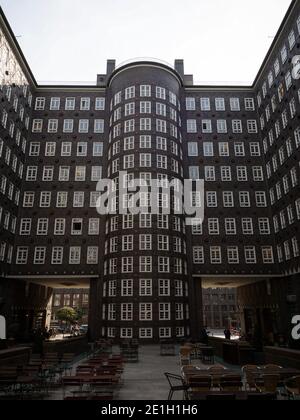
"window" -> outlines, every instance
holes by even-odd
[[[257,124],[256,120],[249,120],[248,119],[247,124],[248,133],[257,133],[258,131]]]
[[[48,133],[57,133],[58,129],[58,120],[56,119],[49,119],[48,124]]]
[[[149,101],[141,101],[140,104],[140,113],[143,114],[147,114],[151,113],[151,102]]]
[[[186,110],[189,111],[194,111],[196,109],[195,98],[186,98]]]
[[[124,321],[132,321],[133,319],[133,304],[131,303],[122,303],[121,306],[121,320]]]
[[[151,95],[151,85],[141,85],[140,88],[140,96],[143,97],[150,97]]]
[[[193,260],[194,264],[204,264],[204,248],[202,247],[196,246],[198,247],[193,247]]]
[[[103,155],[103,143],[101,142],[95,142],[97,143],[93,143],[93,156],[96,157],[102,157]]]
[[[79,133],[88,133],[89,131],[89,120],[85,119],[80,119],[79,122],[79,130],[78,128]]]
[[[31,232],[31,219],[21,219],[20,224],[20,230],[19,234],[22,236],[29,236]]]
[[[43,124],[43,120],[41,119],[34,119],[33,121],[32,128],[32,132],[34,133],[38,133],[42,132]]]
[[[79,265],[80,264],[81,256],[81,247],[70,247],[69,258],[69,264],[75,265]]]
[[[194,142],[189,142],[188,145],[188,155],[191,156],[198,156],[198,143]]]
[[[102,166],[92,166],[91,173],[91,181],[93,181],[98,182],[101,178],[102,180]]]
[[[212,125],[211,120],[202,120],[202,132],[205,133],[212,133]]]
[[[190,133],[197,133],[197,125],[196,120],[187,120],[187,132]]]
[[[43,208],[49,208],[51,204],[51,192],[41,192],[40,199],[40,207]]]
[[[65,219],[55,219],[54,226],[54,235],[63,236],[65,233]]]
[[[225,99],[223,98],[217,98],[216,97],[215,102],[216,111],[225,111]]]
[[[227,133],[228,129],[227,131],[227,121],[225,120],[217,120],[217,132],[222,134],[223,132],[223,134]]]
[[[60,108],[60,98],[53,97],[52,99],[51,97],[50,106],[50,110],[59,110]]]
[[[46,255],[46,247],[35,247],[34,256],[34,264],[38,265],[42,265],[45,263]]]
[[[35,110],[43,111],[45,108],[45,98],[43,97],[37,97],[35,103]]]
[[[240,111],[240,103],[239,98],[230,98],[230,107],[231,111]]]
[[[53,247],[52,250],[52,254],[51,263],[54,265],[61,265],[63,261],[63,247]]]
[[[87,143],[85,142],[79,142],[77,146],[77,156],[82,157],[88,156],[87,155]]]
[[[171,316],[171,304],[169,303],[160,303],[159,306],[159,320],[162,321],[169,321]]]
[[[231,264],[239,264],[239,250],[237,246],[229,246],[231,247],[227,247],[227,255],[228,263]]]
[[[99,97],[95,99],[95,110],[101,111],[99,110],[105,110],[105,98],[103,98]]]
[[[244,248],[245,256],[245,260],[246,264],[256,264],[257,262],[256,254],[256,250],[254,246],[247,246]]]
[[[210,106],[210,99],[208,98],[201,98],[200,101],[201,110],[204,111],[210,111],[211,107]]]
[[[64,121],[63,128],[63,132],[66,133],[71,133],[73,132],[74,124],[74,120],[72,119],[65,119]]]
[[[80,110],[85,111],[89,111],[90,109],[90,98],[81,98],[80,105]]]
[[[245,101],[245,110],[248,111],[253,111],[255,110],[255,106],[254,99],[252,98],[245,98],[244,103]]]
[[[16,260],[16,264],[19,265],[25,265],[27,264],[29,249],[28,251],[28,247],[18,247],[17,249]]]
[[[273,248],[269,246],[265,246],[267,247],[262,247],[262,251],[263,263],[266,264],[272,264],[274,263]]]
[[[121,281],[121,296],[124,297],[129,297],[133,296],[133,281],[132,279],[126,280],[128,279]]]
[[[132,86],[125,89],[125,100],[131,99],[135,97],[135,86]]]
[[[221,247],[213,246],[215,247],[210,247],[210,256],[211,264],[222,264]]]
[[[214,152],[213,143],[211,142],[204,142],[203,145],[203,152],[205,157],[212,157],[214,156]]]
[[[140,296],[152,296],[152,279],[140,279],[139,284],[139,292]]]
[[[102,119],[96,119],[94,122],[94,133],[104,133],[104,120]]]
[[[66,98],[65,105],[65,110],[69,110],[71,111],[75,110],[75,98]]]

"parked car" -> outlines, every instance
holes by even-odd
[[[87,334],[88,330],[88,325],[86,324],[84,324],[80,326],[79,330],[82,335]]]

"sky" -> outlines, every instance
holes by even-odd
[[[292,0],[99,0],[0,0],[0,4],[6,15],[37,81],[41,83],[58,82],[88,82],[95,83],[97,74],[106,72],[106,59],[116,59],[118,64],[130,59],[145,57],[152,57],[173,64],[176,58],[185,60],[185,73],[194,75],[194,82],[207,84],[214,83],[252,84],[290,4]]]

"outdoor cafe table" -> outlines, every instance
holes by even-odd
[[[247,400],[249,395],[250,396],[256,396],[260,393],[256,392],[247,391],[231,392],[213,391],[210,391],[201,393],[197,392],[193,392],[189,393],[189,400],[200,401],[204,401],[210,396],[220,396],[235,395],[237,401],[238,400]],[[274,395],[274,399],[276,399],[275,393]]]
[[[67,379],[65,380],[69,382],[72,381],[77,381],[83,383],[104,382],[102,383],[106,382],[110,383],[110,382],[114,383],[118,383],[120,379],[120,375],[77,375],[75,376],[71,376],[63,377],[62,380]],[[67,382],[66,385],[68,385]]]
[[[214,379],[216,379],[220,378],[224,375],[236,375],[234,376],[241,374],[241,372],[236,370],[224,369],[220,368],[220,370],[215,370],[211,371],[207,369],[199,368],[195,366],[193,369],[189,368],[187,370],[184,366],[182,370],[183,372],[183,376],[186,383],[189,383],[191,377],[196,376],[200,377],[203,376],[210,376]]]
[[[257,374],[260,376],[266,374],[279,375],[281,380],[283,381],[291,378],[296,376],[300,376],[300,370],[295,369],[291,368],[276,368],[265,370],[264,367],[261,367]]]

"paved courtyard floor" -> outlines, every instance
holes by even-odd
[[[180,374],[179,353],[179,348],[176,352],[176,356],[160,356],[160,347],[156,345],[140,346],[139,363],[126,363],[124,373],[124,385],[120,390],[119,394],[117,397],[118,400],[166,400],[169,392],[169,385],[165,376],[164,377],[164,372]],[[177,395],[173,395],[175,399],[182,399],[182,392]]]

